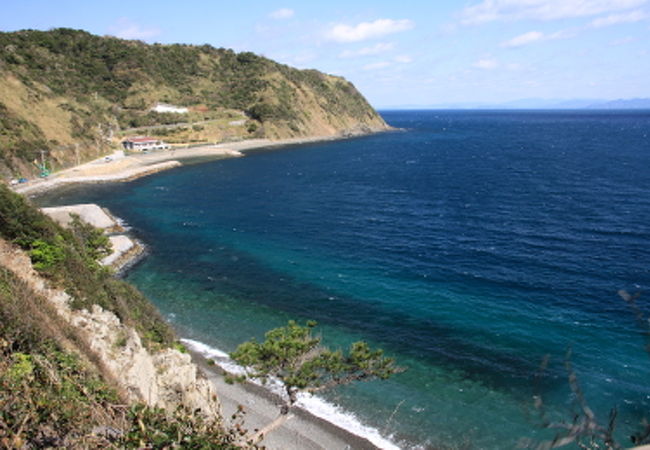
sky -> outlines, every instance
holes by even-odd
[[[650,0],[442,0],[402,1],[362,0],[294,1],[210,0],[158,1],[1,0],[0,31],[67,27],[86,30],[94,34],[161,43],[209,44],[241,51],[250,51],[299,68],[312,68],[348,78],[376,108],[459,105],[499,104],[520,99],[591,99],[650,98]]]

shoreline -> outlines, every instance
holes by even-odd
[[[391,128],[372,130],[365,132],[281,139],[277,140],[263,139],[255,139],[216,144],[209,144],[185,148],[179,147],[166,150],[158,150],[146,153],[132,153],[125,156],[107,155],[86,163],[56,172],[46,178],[31,180],[26,183],[10,186],[15,192],[24,195],[36,195],[51,191],[63,186],[74,184],[124,182],[132,180],[184,165],[183,161],[200,159],[204,161],[241,157],[248,151],[274,148],[348,139],[395,130]]]
[[[363,424],[352,411],[347,411],[314,395],[309,406],[300,399],[292,410],[292,418],[265,437],[261,443],[269,450],[328,450],[332,449],[349,450],[397,450],[399,446],[381,434],[379,430]],[[195,364],[216,390],[221,407],[222,418],[227,423],[232,423],[231,417],[238,411],[240,405],[244,407],[246,412],[243,426],[250,431],[263,427],[277,417],[282,398],[269,387],[247,380],[232,383],[226,382],[225,375],[238,375],[241,368],[222,351],[178,334],[178,338],[185,345]],[[148,256],[148,247],[125,229],[124,234],[134,241],[138,251],[123,255],[120,266],[114,275],[123,279],[129,271],[143,261]],[[111,214],[113,218],[122,224],[122,219]],[[319,412],[310,410],[315,406]]]
[[[334,413],[355,422],[355,426],[360,428],[357,432],[335,422],[334,417],[320,416],[299,400],[298,404],[292,408],[290,419],[281,426],[271,432],[260,443],[270,449],[292,449],[297,450],[310,449],[357,449],[361,450],[398,449],[397,445],[381,435],[378,430],[364,425],[351,413],[339,410]],[[279,415],[280,395],[274,392],[268,387],[249,381],[229,383],[225,381],[225,374],[238,375],[233,369],[236,365],[222,352],[190,339],[180,339],[186,346],[194,362],[213,385],[217,392],[221,406],[223,416],[226,423],[237,410],[239,405],[243,406],[246,413],[244,427],[250,431],[265,426]],[[311,397],[317,399],[315,403],[329,406],[333,411],[338,407],[316,397]]]
[[[71,184],[117,182],[127,181],[183,165],[180,160],[210,160],[242,156],[244,151],[264,149],[346,139],[364,136],[360,134],[352,136],[321,136],[273,141],[267,140],[254,140],[130,155],[116,161],[105,162],[105,157],[56,173],[48,179],[14,187],[15,192],[25,195],[38,195]],[[348,449],[352,448],[366,450],[385,448],[394,449],[398,447],[380,434],[378,430],[362,425],[351,413],[336,411],[337,414],[349,416],[354,425],[351,430],[329,417],[320,417],[301,405],[292,410],[293,418],[270,434],[262,442],[268,449]],[[267,388],[248,381],[231,385],[226,383],[223,374],[228,371],[217,362],[214,366],[205,362],[212,357],[195,348],[189,351],[195,363],[214,386],[221,401],[223,417],[226,422],[241,404],[246,408],[245,427],[250,430],[264,426],[277,416],[279,396]],[[146,258],[147,252],[146,247],[127,232],[137,245],[137,250],[124,255],[115,276],[124,277],[126,272]],[[323,414],[331,414],[336,406],[327,403],[331,410]],[[126,160],[130,163],[119,162]]]

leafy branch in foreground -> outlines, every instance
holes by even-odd
[[[572,405],[571,420],[554,421],[549,418],[540,394],[535,396],[535,407],[539,413],[542,420],[542,426],[547,429],[558,430],[553,440],[542,442],[533,447],[539,450],[562,447],[568,445],[574,445],[579,448],[588,449],[604,448],[610,450],[614,450],[622,448],[614,436],[618,411],[615,407],[610,410],[609,417],[606,425],[601,423],[592,409],[588,405],[577,376],[571,363],[571,352],[569,349],[565,361],[565,366],[572,395]],[[637,304],[636,300],[640,297],[640,293],[631,294],[624,290],[619,290],[618,294],[632,310],[645,339],[645,349],[650,354],[650,319]],[[630,437],[630,441],[636,446],[650,444],[650,425],[646,418],[642,421],[640,430]],[[546,369],[548,362],[547,356],[541,366],[542,371]]]
[[[607,425],[601,425],[593,410],[589,407],[571,362],[571,351],[569,348],[565,360],[565,366],[568,376],[568,382],[572,395],[572,405],[571,420],[554,421],[549,418],[540,394],[535,396],[535,407],[539,413],[542,421],[542,427],[556,431],[556,435],[552,440],[543,442],[531,447],[542,450],[561,447],[569,445],[575,445],[579,448],[586,449],[604,448],[610,450],[614,450],[622,448],[614,439],[614,432],[616,424],[617,408],[611,408]],[[542,371],[546,368],[548,361],[548,356],[542,364]]]
[[[321,345],[321,338],[312,334],[316,322],[310,321],[304,326],[290,320],[286,326],[273,329],[266,333],[264,342],[259,343],[253,340],[241,344],[231,356],[236,361],[247,368],[247,376],[267,382],[270,378],[281,380],[286,395],[278,418],[252,436],[254,442],[259,440],[266,434],[286,421],[289,417],[289,412],[296,402],[298,392],[314,393],[349,383],[374,379],[388,379],[391,375],[404,371],[396,366],[393,359],[384,356],[382,350],[372,350],[366,342],[354,342],[347,352],[332,350]]]

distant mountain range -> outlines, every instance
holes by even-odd
[[[396,105],[388,107],[380,107],[379,109],[389,110],[392,109],[591,109],[595,110],[599,109],[603,110],[618,109],[650,109],[650,98],[620,99],[615,100],[595,99],[573,99],[569,100],[551,99],[543,99],[529,98],[500,103],[473,103],[469,102],[461,103],[454,103],[423,105]]]
[[[650,109],[650,98],[639,98],[637,99],[621,99],[594,104],[587,107],[593,109]]]

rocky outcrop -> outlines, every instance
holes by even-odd
[[[151,353],[143,346],[140,338],[136,331],[123,325],[114,314],[96,305],[91,310],[69,311],[64,302],[60,302],[59,307],[69,319],[70,323],[83,332],[91,349],[97,353],[107,368],[119,381],[122,387],[133,401],[143,401],[149,405],[172,410],[182,405],[192,410],[200,409],[205,412],[218,412],[218,405],[215,393],[210,383],[199,374],[197,366],[192,363],[190,355],[174,349],[166,349],[156,353]]]
[[[70,297],[64,290],[50,288],[47,283],[32,267],[28,254],[0,238],[0,266],[5,267],[26,283],[36,295],[41,295],[53,305],[60,316],[77,330],[94,354],[95,358],[100,360],[104,368],[126,394],[129,400],[143,402],[149,405],[164,408],[170,411],[182,406],[194,411],[199,410],[208,415],[218,414],[219,408],[218,399],[213,387],[201,374],[189,355],[174,349],[165,349],[154,353],[144,347],[139,336],[135,330],[122,324],[116,315],[96,305],[89,310],[74,310],[69,307]]]

